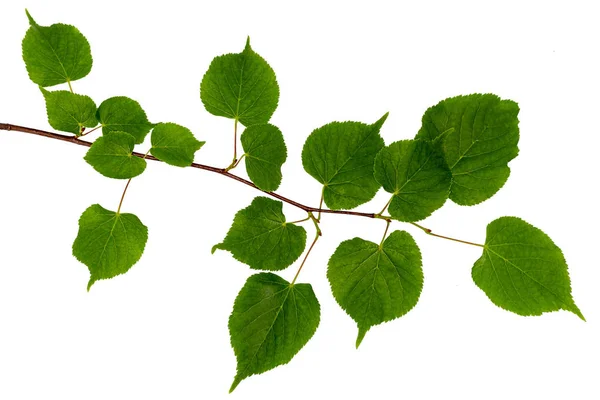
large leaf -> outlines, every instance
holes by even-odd
[[[482,257],[477,260],[472,269],[472,277],[477,286],[483,290],[493,303],[500,307],[520,315],[540,315],[545,312],[563,309],[574,313],[582,319],[584,318],[581,312],[575,304],[571,294],[570,280],[565,259],[562,252],[543,231],[516,217],[501,217],[488,224],[485,245]]]
[[[108,279],[127,272],[140,258],[148,238],[148,229],[135,215],[131,214],[116,213],[105,209],[96,203],[89,207],[80,217],[78,234],[73,244],[73,255],[81,262],[87,266],[91,274],[88,286],[88,291],[96,280]]]
[[[245,378],[255,374],[259,374],[289,362],[293,357],[309,340],[314,335],[320,320],[320,306],[310,284],[291,284],[273,273],[259,273],[250,277],[236,298],[232,313],[229,320],[231,343],[237,358],[237,373],[231,386],[230,393]]]
[[[183,167],[191,165],[194,160],[194,155],[205,143],[197,140],[189,129],[173,123],[158,123],[152,131],[151,138],[152,147],[150,151],[155,157],[171,165]]]
[[[399,317],[405,314],[416,305],[423,287],[423,276],[420,250],[411,236],[405,231],[395,231],[380,245],[360,238],[356,238],[342,242],[329,260],[327,274],[334,297],[340,305],[357,323],[359,332],[356,342],[357,348],[360,344],[370,327]]]
[[[94,169],[106,177],[118,179],[129,179],[139,175],[146,169],[146,160],[132,155],[135,144],[135,138],[128,133],[115,131],[104,135],[98,138],[92,145],[84,158]]]
[[[133,136],[138,144],[143,142],[147,134],[154,125],[148,121],[146,114],[137,101],[123,96],[116,96],[108,99],[102,102],[99,107],[97,113],[97,119],[102,125],[102,130],[103,134],[117,131],[129,133]]]
[[[453,176],[450,197],[456,203],[462,205],[474,205],[491,197],[504,185],[510,173],[508,162],[517,156],[519,135],[518,118],[519,107],[514,101],[502,100],[494,94],[472,94],[465,96],[459,96],[447,99],[428,109],[423,116],[421,128],[416,137],[434,142],[440,135],[445,135],[441,144],[445,158]]]
[[[40,87],[45,100],[49,124],[55,129],[62,131],[73,133],[78,136],[82,133],[82,128],[87,127],[91,128],[96,126],[98,122],[95,116],[96,110],[96,106],[94,102],[90,97],[71,93],[68,91],[48,91]]]
[[[84,77],[90,72],[92,65],[92,59],[89,42],[74,26],[62,24],[54,24],[48,27],[38,25],[26,10],[30,25],[22,42],[22,54],[30,79],[35,83],[43,87],[51,86],[76,80]]]
[[[200,90],[201,99],[207,111],[214,115],[226,117],[240,121],[243,125],[248,126],[255,124],[268,122],[277,107],[279,96],[279,89],[274,72],[264,59],[252,50],[248,38],[244,50],[240,53],[223,55],[214,58],[202,80]]]
[[[389,206],[389,213],[393,218],[403,221],[416,221],[426,218],[443,205],[448,196],[452,176],[442,156],[432,148],[429,143],[419,140],[406,140],[395,142],[381,150],[375,159],[374,176],[387,192],[392,193],[393,197]]]
[[[349,209],[354,208],[370,200],[374,197],[380,186],[373,176],[373,168],[375,157],[384,145],[384,141],[379,134],[380,129],[387,117],[387,113],[380,119],[372,125],[356,122],[332,122],[313,131],[305,142],[302,153],[302,163],[305,170],[318,181],[324,185],[323,195],[326,205],[331,209]]]
[[[269,124],[257,124],[246,128],[240,139],[245,153],[245,164],[248,175],[252,181],[260,189],[266,191],[274,191],[279,187],[282,177],[281,168],[287,157],[287,151],[282,133],[276,126]]]
[[[303,227],[288,223],[282,211],[282,202],[263,197],[256,197],[249,206],[241,210],[236,214],[232,225],[223,242],[214,246],[212,252],[218,249],[230,251],[235,259],[247,264],[253,269],[264,270],[281,270],[292,264],[303,253],[306,243],[306,232]]]

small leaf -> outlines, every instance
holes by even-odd
[[[194,160],[194,155],[205,143],[197,140],[189,129],[173,123],[159,123],[154,128],[151,135],[151,139],[152,147],[150,151],[156,158],[169,164],[174,166],[185,167],[191,165]]]
[[[277,107],[279,96],[279,87],[273,70],[264,59],[252,50],[248,38],[244,50],[240,53],[223,55],[214,58],[202,80],[200,88],[201,99],[207,111],[216,116],[221,116],[237,120],[247,127],[251,125],[268,122]]]
[[[59,84],[77,80],[84,77],[91,71],[92,61],[90,46],[86,38],[74,26],[62,24],[54,24],[48,27],[38,25],[26,10],[30,25],[22,42],[22,54],[30,79],[35,83],[43,87],[53,86]]]
[[[90,97],[82,95],[74,94],[68,91],[48,91],[40,87],[46,103],[47,114],[50,125],[57,130],[73,133],[78,136],[81,134],[83,127],[91,128],[96,126],[98,122],[95,116],[96,110],[96,106],[94,102]]]
[[[262,373],[281,365],[288,363],[311,338],[319,325],[320,317],[320,306],[310,284],[291,284],[273,273],[259,273],[250,277],[236,298],[229,322],[229,329],[231,337],[231,343],[237,358],[237,373],[229,391],[232,392],[242,380],[252,375]]]
[[[232,225],[223,242],[214,246],[212,252],[218,249],[230,251],[234,258],[248,265],[253,269],[264,270],[282,270],[292,264],[303,253],[306,243],[306,232],[303,227],[287,223],[282,210],[282,202],[263,197],[256,197],[248,207],[241,210],[236,214]]]
[[[451,174],[442,156],[433,150],[432,146],[428,143],[420,140],[405,140],[395,142],[381,150],[376,157],[374,167],[374,176],[387,192],[392,193],[393,197],[389,207],[389,213],[393,218],[407,222],[416,221],[426,218],[443,205],[448,197],[451,180]]]
[[[145,111],[141,107],[139,103],[127,97],[120,96],[110,98],[102,102],[97,111],[97,119],[102,125],[103,134],[118,131],[129,133],[133,136],[138,144],[142,143],[148,133],[154,125],[148,121]]]
[[[355,346],[358,347],[370,327],[399,317],[407,313],[416,305],[423,287],[423,276],[420,250],[411,236],[405,231],[395,231],[380,245],[360,238],[356,238],[342,242],[329,260],[327,274],[334,297],[340,305],[357,323],[359,331]]]
[[[571,294],[570,280],[566,262],[561,251],[543,231],[516,217],[502,217],[491,222],[487,227],[486,240],[482,257],[477,260],[472,269],[472,276],[476,285],[483,290],[493,303],[502,308],[520,315],[529,316],[562,309],[572,312],[584,320],[582,313],[575,304]]]
[[[441,135],[446,135],[441,145],[447,163],[453,174],[450,197],[456,203],[462,205],[474,205],[490,198],[504,185],[510,173],[507,163],[517,156],[519,135],[518,118],[519,107],[514,101],[502,100],[494,94],[472,94],[465,96],[459,96],[447,99],[428,109],[423,116],[422,126],[415,138],[433,141]]]
[[[148,238],[148,229],[134,214],[128,214],[116,213],[105,209],[96,203],[91,206],[80,216],[78,234],[73,244],[73,255],[81,262],[87,266],[91,274],[88,286],[88,291],[95,281],[103,279],[108,279],[127,272],[140,258]]]
[[[387,113],[380,119],[372,125],[356,122],[332,122],[313,131],[305,142],[302,153],[302,163],[306,172],[324,185],[323,193],[325,202],[328,207],[335,210],[354,208],[370,200],[374,197],[380,186],[373,176],[373,166],[376,155],[384,146],[384,142],[379,133],[380,129],[387,117]]]
[[[139,175],[146,169],[146,160],[132,155],[135,144],[135,138],[128,133],[115,131],[104,135],[98,138],[92,145],[84,158],[94,169],[106,177],[118,179],[129,179]]]
[[[245,153],[245,162],[248,175],[252,181],[256,186],[265,191],[274,191],[279,187],[282,177],[281,168],[287,157],[287,151],[282,133],[276,126],[269,124],[257,124],[246,128],[240,139]]]

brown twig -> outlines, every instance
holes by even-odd
[[[267,192],[260,189],[253,183],[243,178],[229,172],[224,168],[219,168],[207,165],[192,162],[191,167],[217,173],[245,184],[277,199],[308,212],[312,212],[349,215],[366,217],[371,218],[375,218],[374,213],[369,213],[341,210],[334,210],[311,207],[297,202],[274,192]],[[91,147],[92,143],[78,138],[74,136],[70,136],[12,124],[0,123],[0,130],[17,131],[46,137],[87,147]],[[151,155],[146,155],[142,153],[134,152],[132,154],[137,157],[144,158],[148,160],[162,161]]]

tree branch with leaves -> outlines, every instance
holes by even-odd
[[[22,43],[25,67],[44,98],[50,126],[69,135],[6,123],[0,124],[0,130],[24,132],[90,148],[83,159],[103,176],[126,181],[115,212],[94,203],[79,218],[79,231],[73,243],[73,255],[91,271],[87,290],[96,282],[125,273],[142,258],[149,230],[136,215],[120,212],[132,180],[144,172],[148,160],[209,171],[251,186],[263,193],[236,214],[225,238],[211,250],[228,250],[235,259],[260,272],[249,277],[235,301],[229,323],[231,342],[239,365],[230,391],[246,378],[289,362],[314,334],[320,322],[320,305],[309,283],[296,283],[312,249],[322,235],[321,217],[323,213],[364,217],[384,221],[385,229],[379,244],[357,237],[341,242],[328,261],[327,275],[334,298],[358,325],[357,348],[373,326],[401,317],[416,306],[423,288],[422,256],[418,245],[409,233],[391,228],[398,223],[409,223],[431,236],[482,248],[482,254],[472,267],[472,279],[495,305],[520,315],[535,315],[558,310],[567,310],[585,319],[572,298],[567,264],[561,251],[544,232],[517,217],[501,217],[488,224],[485,241],[481,244],[438,234],[419,224],[450,200],[459,205],[472,206],[491,198],[506,182],[510,174],[509,162],[518,155],[518,103],[490,94],[473,94],[448,98],[425,111],[421,127],[414,138],[385,144],[381,135],[388,113],[371,123],[351,121],[326,123],[308,135],[302,151],[302,167],[322,185],[318,207],[304,205],[276,192],[282,180],[281,168],[288,156],[282,130],[268,122],[277,108],[280,90],[273,69],[251,47],[249,38],[241,52],[215,57],[201,81],[200,98],[208,113],[233,120],[233,156],[227,167],[216,167],[194,162],[195,155],[206,142],[197,140],[189,129],[171,122],[152,123],[138,102],[123,95],[103,100],[98,107],[92,98],[75,92],[73,82],[85,77],[93,67],[89,42],[76,27],[62,24],[40,26],[27,11],[30,26]],[[359,212],[351,210],[370,201],[382,187],[391,197],[379,212]],[[306,211],[306,218],[288,222],[283,210],[284,203]],[[296,263],[300,264],[291,283],[272,272],[283,270]],[[314,228],[314,238],[307,249],[307,232],[303,222]],[[231,172],[244,163],[247,179]],[[144,153],[134,150],[145,143],[150,135],[150,146]],[[66,83],[66,91],[45,89]],[[95,132],[100,135],[94,140],[81,139]]]

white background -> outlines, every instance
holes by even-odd
[[[76,25],[90,41],[95,64],[89,76],[72,84],[76,92],[91,96],[98,103],[111,96],[124,95],[139,100],[153,122],[170,121],[189,127],[206,144],[195,160],[222,167],[231,160],[232,121],[206,113],[199,98],[199,83],[213,56],[242,50],[247,35],[276,72],[282,95],[272,122],[282,129],[289,149],[280,193],[307,204],[317,205],[320,185],[301,168],[300,153],[305,138],[315,128],[334,120],[356,120],[371,123],[390,110],[382,134],[387,143],[415,135],[424,109],[449,96],[488,91],[520,103],[520,156],[510,163],[512,177],[495,197],[475,207],[459,207],[450,202],[422,224],[439,233],[483,243],[487,223],[502,215],[520,216],[550,235],[568,259],[574,297],[588,323],[565,311],[524,318],[495,307],[471,281],[470,270],[481,249],[432,238],[406,224],[394,223],[393,229],[406,229],[415,237],[423,253],[425,284],[418,306],[403,318],[372,328],[358,350],[354,349],[357,327],[333,300],[325,275],[327,260],[341,241],[357,236],[377,242],[383,233],[384,222],[344,216],[325,216],[321,224],[324,234],[298,280],[311,283],[322,307],[321,323],[314,337],[289,364],[243,381],[232,395],[226,394],[235,372],[235,358],[229,343],[227,321],[235,296],[252,271],[225,252],[210,253],[211,246],[224,238],[236,211],[248,205],[259,192],[213,173],[150,162],[145,173],[131,184],[122,210],[135,213],[151,230],[144,256],[125,276],[96,283],[87,294],[88,269],[70,255],[80,213],[94,202],[115,210],[125,182],[103,178],[82,160],[86,148],[17,132],[0,131],[0,399],[298,399],[302,398],[507,399],[600,399],[600,267],[598,259],[598,183],[600,32],[594,2],[371,2],[225,2],[130,2],[3,1],[0,6],[0,121],[49,130],[42,95],[26,74],[20,45],[28,25],[23,9],[27,6],[40,25],[62,22]],[[359,211],[377,212],[388,198],[382,191]],[[283,210],[291,220],[305,215],[288,205]],[[297,264],[280,273],[288,281],[295,274]]]

